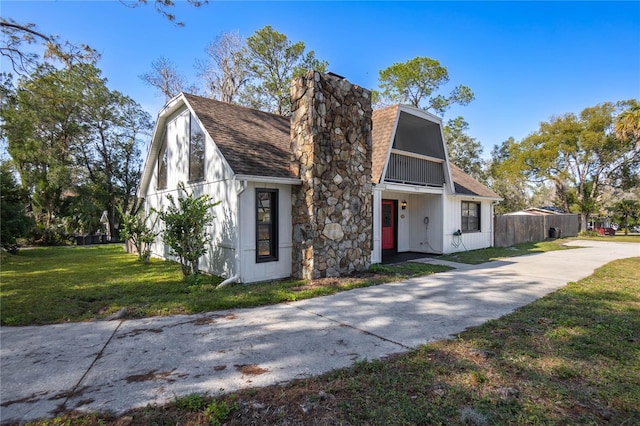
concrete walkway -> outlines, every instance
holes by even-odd
[[[426,342],[450,337],[470,327],[501,316],[573,281],[589,276],[597,268],[615,259],[640,256],[640,244],[579,241],[571,243],[585,248],[523,256],[414,279],[344,292],[330,296],[287,304],[186,316],[158,317],[136,320],[75,323],[60,325],[0,328],[0,420],[20,422],[54,415],[58,410],[111,411],[117,413],[155,403],[162,404],[176,397],[198,392],[213,394],[278,383],[352,365],[357,360],[378,358],[412,349]]]

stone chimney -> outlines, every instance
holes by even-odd
[[[372,244],[372,151],[371,144],[372,112],[370,91],[352,84],[336,75],[310,71],[291,82],[291,146],[293,154],[292,168],[303,184],[292,189],[293,217],[293,276],[306,279],[338,276],[368,269],[370,265]]]

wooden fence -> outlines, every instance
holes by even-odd
[[[539,216],[519,215],[497,215],[494,219],[494,245],[497,247],[508,247],[517,244],[542,241],[549,237],[550,228],[556,228],[556,236],[568,237],[571,236],[577,236],[579,227],[579,215],[575,214],[563,214],[561,215],[543,215]]]

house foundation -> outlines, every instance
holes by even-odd
[[[372,113],[370,92],[335,75],[309,71],[291,83],[291,146],[293,154],[291,165],[294,173],[303,182],[292,194],[293,236],[292,275],[299,278],[310,279],[339,276],[368,269],[371,261],[372,239],[372,147],[371,143]]]

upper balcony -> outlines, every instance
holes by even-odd
[[[443,187],[445,182],[444,160],[411,152],[396,149],[392,149],[384,178],[384,181],[389,182],[415,185]]]

